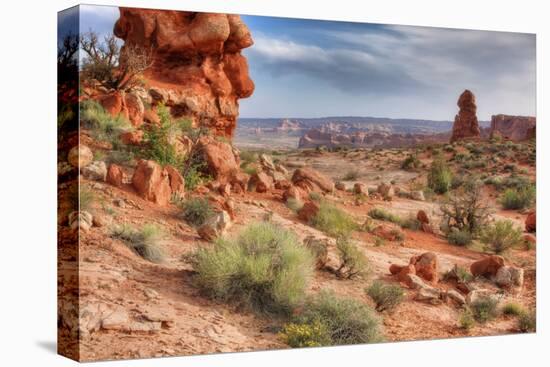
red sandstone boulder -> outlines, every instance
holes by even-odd
[[[417,220],[421,223],[429,224],[430,222],[428,217],[425,211],[423,210],[419,210],[417,214]]]
[[[289,181],[285,179],[281,179],[283,180],[279,180],[275,181],[275,188],[279,190],[286,190],[292,187],[292,183]]]
[[[234,172],[230,179],[231,186],[233,191],[234,192],[238,194],[244,193],[247,190],[250,177],[249,175],[243,172],[237,171],[239,172]]]
[[[525,221],[525,230],[528,232],[536,232],[536,211],[533,211],[529,213]]]
[[[439,263],[436,254],[431,252],[427,252],[417,256],[413,256],[410,260],[410,265],[414,265],[416,270],[416,275],[424,279],[433,283],[438,282],[439,276]]]
[[[235,173],[239,170],[239,158],[235,154],[230,144],[207,137],[202,137],[197,144],[197,148],[202,154],[207,165],[208,172],[212,177],[220,182],[228,182],[233,177],[235,177]]]
[[[99,102],[105,110],[109,114],[114,117],[121,115],[125,118],[128,118],[128,111],[125,106],[123,97],[121,92],[116,92],[103,96],[99,100]]]
[[[132,184],[140,196],[147,200],[151,201],[160,205],[165,205],[169,203],[171,195],[170,181],[167,172],[157,163],[153,161],[140,160],[132,178]]]
[[[255,191],[259,193],[264,193],[273,189],[274,187],[273,179],[270,176],[263,172],[257,172],[251,176],[249,183],[249,189]]]
[[[143,123],[143,117],[145,109],[142,101],[136,94],[132,93],[127,93],[124,97],[124,103],[126,108],[128,112],[128,116],[130,123],[135,127],[140,127]]]
[[[309,222],[312,218],[316,216],[320,209],[320,207],[318,203],[313,201],[307,201],[303,206],[298,212],[298,217],[302,220],[306,222]]]
[[[121,134],[120,133],[120,138],[123,144],[129,145],[133,145],[138,146],[142,143],[144,134],[142,130],[137,130],[133,131],[125,132]]]
[[[366,195],[370,194],[368,192],[367,186],[363,183],[355,183],[353,189],[354,194],[362,195]]]
[[[318,189],[324,192],[332,192],[334,189],[334,185],[333,181],[323,175],[314,169],[307,167],[302,168],[296,169],[292,177],[292,183],[297,186],[307,191],[314,191]]]
[[[286,203],[289,199],[294,199],[298,201],[302,201],[306,194],[299,188],[295,186],[290,186],[283,194],[283,199]]]
[[[170,184],[171,192],[171,194],[176,194],[183,195],[185,192],[185,182],[183,177],[182,176],[174,167],[170,166],[166,166],[164,169],[168,175]]]
[[[488,277],[496,275],[497,271],[504,265],[504,260],[501,256],[495,255],[491,255],[486,257],[471,264],[470,270],[473,276],[483,276]]]
[[[476,114],[477,110],[475,95],[470,90],[465,90],[461,95],[457,103],[459,110],[458,116],[456,115],[452,131],[451,142],[464,139],[478,139],[480,136],[480,131],[478,121]]]
[[[377,226],[372,232],[374,235],[383,239],[390,241],[400,241],[404,239],[404,235],[402,231],[399,229],[393,227],[389,227],[382,225]]]
[[[414,275],[416,274],[416,270],[414,265],[410,265],[401,266],[394,264],[392,264],[389,269],[392,275],[396,275],[399,281],[402,282],[408,283],[409,279],[409,274],[413,274]]]
[[[120,166],[119,166],[115,164],[110,164],[112,165],[109,165],[106,178],[106,182],[114,186],[118,187],[122,187],[124,178],[124,173]]]

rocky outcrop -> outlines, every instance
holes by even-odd
[[[292,179],[292,183],[297,186],[307,191],[313,191],[332,192],[334,189],[334,182],[317,171],[311,168],[306,167],[295,170],[293,174]]]
[[[173,194],[184,194],[183,179],[179,173],[174,169],[170,167],[164,168],[154,161],[146,160],[140,160],[132,178],[132,184],[140,196],[159,205],[168,205]]]
[[[500,137],[506,139],[506,140],[519,141],[527,140],[535,137],[536,121],[536,117],[522,116],[513,116],[500,114],[498,115],[493,115],[491,119],[490,136],[491,138]]]
[[[232,137],[236,126],[236,119],[238,115],[238,99],[248,97],[254,92],[254,84],[249,77],[246,58],[241,54],[241,50],[252,45],[253,41],[249,31],[238,15],[162,10],[140,9],[120,7],[120,16],[114,27],[114,34],[125,41],[124,47],[141,47],[152,52],[152,66],[143,74],[150,88],[149,93],[154,106],[160,102],[170,107],[173,118],[186,117],[191,118],[195,127],[205,127],[217,135]],[[141,115],[141,108],[132,104],[133,110],[128,114],[132,121]]]
[[[476,114],[477,108],[475,95],[470,90],[465,90],[460,96],[457,104],[459,108],[459,113],[456,115],[452,131],[452,135],[450,141],[453,142],[465,139],[478,139],[480,136],[480,130]]]

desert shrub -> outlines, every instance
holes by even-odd
[[[371,297],[376,304],[376,310],[379,311],[389,310],[394,308],[400,303],[401,303],[404,297],[404,292],[402,288],[398,285],[390,284],[386,284],[380,281],[374,281],[371,286],[366,289],[367,294]]]
[[[401,220],[400,223],[401,227],[404,228],[416,231],[420,229],[421,225],[421,223],[415,216],[411,215],[405,219]]]
[[[331,341],[325,325],[318,320],[314,320],[311,324],[304,324],[290,323],[285,325],[279,335],[283,341],[292,348],[315,347],[326,346],[331,344]]]
[[[473,317],[477,322],[484,323],[488,321],[492,320],[498,316],[498,301],[492,297],[486,296],[487,297],[482,297],[476,300],[470,304],[470,309],[472,313]]]
[[[459,246],[466,246],[472,243],[472,235],[469,231],[465,230],[455,230],[448,233],[447,234],[447,241],[451,244]]]
[[[469,330],[475,325],[475,321],[476,321],[472,312],[469,308],[464,308],[461,312],[459,316],[459,325],[462,329]]]
[[[286,206],[294,212],[297,213],[303,206],[304,205],[303,202],[295,198],[288,198],[286,202]]]
[[[523,209],[532,205],[535,199],[536,195],[536,191],[533,186],[529,186],[518,189],[512,188],[505,190],[500,199],[500,203],[505,209],[509,209],[516,210]]]
[[[369,216],[374,219],[382,220],[391,222],[400,225],[402,221],[400,217],[391,213],[390,213],[385,210],[381,208],[372,208],[368,213]]]
[[[428,187],[429,187],[439,194],[443,194],[447,192],[450,188],[452,179],[452,174],[450,169],[441,157],[433,161],[431,167],[430,171],[428,175]]]
[[[77,211],[91,211],[92,207],[96,200],[96,196],[92,190],[86,185],[82,185],[74,184],[69,189],[67,195],[68,200],[70,203],[72,210]]]
[[[358,170],[349,170],[351,171],[347,171],[342,178],[342,181],[353,181],[358,179],[360,175]]]
[[[519,304],[513,302],[509,302],[502,307],[502,313],[505,315],[519,316],[525,312],[524,308]]]
[[[183,168],[184,156],[177,151],[174,142],[178,134],[182,133],[182,126],[188,123],[185,121],[172,121],[168,108],[163,105],[158,105],[157,111],[160,121],[160,125],[152,124],[145,130],[144,137],[145,147],[142,152],[145,158],[153,160],[162,165],[170,165],[179,169]]]
[[[536,312],[534,311],[526,311],[522,313],[521,313],[518,318],[518,329],[523,332],[535,332],[536,330]]]
[[[339,238],[336,243],[339,257],[341,261],[341,265],[336,272],[339,277],[349,279],[367,272],[367,261],[366,257],[355,244],[347,239]]]
[[[312,218],[311,223],[313,226],[333,237],[349,237],[353,230],[357,229],[357,224],[350,215],[332,204],[323,201],[320,205],[320,208],[317,214]]]
[[[196,198],[192,198],[184,201],[179,205],[182,211],[181,216],[186,222],[193,226],[200,226],[205,222],[208,217],[212,215],[213,211],[212,207],[209,201],[205,198],[198,197]]]
[[[81,127],[91,130],[91,133],[95,140],[106,141],[116,144],[118,144],[119,137],[122,132],[130,130],[131,126],[127,120],[120,115],[116,117],[111,116],[98,102],[91,100],[86,100],[80,103],[80,121]]]
[[[269,222],[261,222],[248,225],[234,238],[217,240],[213,249],[202,248],[197,251],[194,268],[197,273],[195,280],[198,287],[208,295],[214,298],[226,301],[236,301],[257,311],[270,313],[289,314],[292,310],[304,297],[307,284],[313,270],[313,258],[309,250],[302,246],[294,233]]]
[[[490,215],[488,203],[483,196],[481,190],[481,182],[477,180],[469,180],[453,195],[447,198],[445,202],[440,206],[443,216],[443,222],[442,224],[446,231],[450,231],[454,229],[461,231],[466,231],[476,236],[486,224]]]
[[[457,281],[462,283],[466,283],[470,282],[473,278],[472,274],[466,269],[463,267],[456,265],[455,266],[455,267],[444,274],[444,279],[447,280],[452,279],[456,279]]]
[[[162,235],[160,229],[156,226],[151,224],[147,224],[139,229],[126,225],[123,225],[115,227],[112,232],[112,237],[123,240],[129,248],[145,259],[155,263],[159,263],[163,261],[165,256],[163,251],[158,245],[158,241],[160,240]]]
[[[374,245],[377,247],[384,246],[385,244],[385,239],[384,239],[380,237],[375,237],[375,240]]]
[[[420,161],[416,155],[417,154],[412,154],[405,158],[402,163],[400,167],[404,170],[412,170],[416,169],[420,167]]]
[[[193,190],[200,185],[211,180],[211,176],[205,175],[202,170],[207,165],[203,163],[199,163],[197,164],[191,165],[184,170],[183,176],[185,183],[185,188],[192,191]]]
[[[302,313],[295,317],[295,323],[300,324],[313,325],[319,321],[326,329],[328,336],[328,343],[325,345],[342,345],[372,343],[383,341],[382,330],[379,318],[369,306],[357,300],[349,298],[339,298],[332,292],[324,290],[315,296],[308,299],[304,305]]]
[[[319,202],[321,201],[323,197],[322,196],[319,192],[313,191],[311,191],[308,195],[309,199],[313,201]]]
[[[513,222],[506,220],[498,220],[484,229],[480,238],[485,245],[485,250],[498,254],[502,253],[513,247],[522,244],[522,231],[514,226]]]

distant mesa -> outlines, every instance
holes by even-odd
[[[492,138],[500,137],[506,140],[519,141],[531,139],[535,137],[536,133],[536,118],[529,116],[513,116],[501,114],[493,115],[491,119],[490,136]]]
[[[451,142],[467,139],[471,139],[475,140],[480,138],[480,129],[476,113],[477,111],[476,99],[474,94],[469,90],[465,90],[460,96],[457,103],[460,112],[455,116],[455,120],[453,126],[451,138]]]
[[[238,111],[238,99],[248,97],[254,92],[254,82],[249,78],[247,60],[241,53],[241,49],[252,46],[253,42],[250,32],[238,15],[127,8],[120,7],[120,16],[114,27],[114,34],[125,41],[124,47],[136,46],[152,50],[153,64],[144,74],[153,104],[163,103],[169,106],[174,117],[190,117],[196,127],[202,126],[211,130],[214,134],[231,138],[234,133]]]

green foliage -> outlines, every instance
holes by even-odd
[[[420,229],[421,225],[421,222],[414,216],[412,215],[407,218],[400,221],[400,227],[416,231]]]
[[[127,120],[120,115],[116,117],[112,117],[98,102],[91,100],[86,100],[81,102],[80,107],[80,121],[81,127],[91,130],[91,133],[94,139],[101,141],[107,141],[115,144],[119,144],[119,137],[122,132],[131,130],[131,126]]]
[[[320,205],[320,208],[317,214],[312,218],[311,223],[313,226],[333,237],[349,237],[352,231],[358,228],[357,224],[350,215],[337,207],[327,202],[323,201]]]
[[[388,221],[396,224],[401,225],[402,221],[402,219],[398,216],[388,212],[385,210],[381,208],[372,208],[368,213],[369,216],[374,219]]]
[[[339,238],[336,243],[341,264],[340,268],[336,272],[339,277],[350,279],[356,276],[364,274],[367,272],[367,258],[354,243],[344,238]]]
[[[304,205],[303,202],[295,198],[288,198],[286,202],[286,206],[294,212],[297,213],[303,206]]]
[[[68,193],[68,199],[71,205],[71,209],[75,211],[91,211],[92,207],[96,200],[96,196],[92,190],[86,185],[82,185],[74,184],[69,188]]]
[[[531,206],[536,198],[536,191],[534,186],[530,186],[524,187],[518,189],[514,188],[510,188],[506,190],[502,195],[500,199],[500,203],[505,209],[509,209],[516,210],[523,209]]]
[[[452,181],[452,172],[448,166],[442,158],[438,158],[433,161],[431,167],[430,171],[428,175],[428,187],[429,187],[439,194],[444,194],[450,189]]]
[[[376,304],[376,310],[379,311],[389,310],[394,308],[401,303],[404,297],[404,292],[402,288],[398,285],[390,284],[386,284],[380,281],[374,281],[371,286],[367,288],[366,292],[373,300]]]
[[[211,216],[213,212],[212,207],[210,203],[207,198],[196,197],[184,201],[179,205],[182,211],[181,216],[185,221],[191,225],[196,227],[201,226],[205,222],[207,218]]]
[[[257,311],[272,313],[289,314],[298,303],[303,299],[308,281],[312,273],[313,265],[313,258],[309,250],[302,246],[294,233],[269,222],[262,222],[249,225],[242,230],[236,238],[228,239],[218,239],[213,249],[201,248],[196,252],[196,261],[194,265],[197,275],[195,279],[198,287],[207,294],[214,298],[226,301],[237,301]]]
[[[185,188],[192,191],[193,190],[200,185],[206,182],[211,180],[210,176],[204,174],[202,170],[206,167],[206,163],[202,162],[189,166],[184,172],[183,176],[185,183]]]
[[[464,308],[461,312],[459,316],[459,325],[462,329],[469,330],[475,325],[475,321],[476,321],[472,312],[469,308]]]
[[[331,340],[325,325],[318,320],[314,320],[311,324],[302,324],[292,323],[286,324],[280,334],[281,339],[292,348],[315,347],[326,346],[331,344]]]
[[[354,299],[348,298],[340,298],[330,291],[323,290],[314,297],[310,297],[304,305],[302,313],[295,317],[294,322],[298,324],[314,325],[318,322],[324,326],[328,335],[328,343],[322,345],[343,345],[373,343],[383,341],[382,330],[379,318],[369,306]]]
[[[472,243],[472,234],[466,230],[457,230],[453,231],[450,231],[447,235],[447,241],[451,244],[459,246],[466,246]]]
[[[162,165],[170,165],[179,169],[183,168],[184,158],[176,149],[174,143],[176,136],[182,132],[181,125],[172,121],[168,108],[163,105],[159,105],[157,111],[160,121],[159,125],[152,124],[146,129],[144,135],[145,147],[142,152],[145,158],[153,160]]]
[[[352,169],[354,170],[348,170],[350,171],[346,172],[342,178],[342,181],[354,181],[358,179],[360,175],[358,170]]]
[[[155,263],[161,263],[165,257],[164,253],[158,245],[158,242],[161,238],[161,230],[156,226],[151,224],[147,224],[139,229],[137,229],[128,225],[123,225],[115,227],[112,233],[112,237],[123,240],[129,248],[145,259]]]
[[[411,154],[402,162],[401,167],[404,170],[412,170],[416,169],[420,167],[420,161],[417,157],[416,154]]]
[[[518,329],[523,332],[525,333],[530,332],[535,332],[536,330],[536,312],[534,311],[525,311],[520,314],[518,318]]]
[[[313,191],[311,191],[308,196],[310,200],[318,202],[320,202],[322,199],[323,198],[321,194],[317,192]]]
[[[502,313],[505,315],[519,316],[525,312],[524,308],[519,304],[513,302],[509,302],[502,307]]]
[[[515,246],[522,244],[522,231],[514,226],[513,222],[506,220],[499,220],[490,225],[483,231],[480,239],[485,245],[485,250],[499,254],[500,254]]]
[[[498,316],[498,301],[492,297],[486,296],[487,297],[482,297],[476,300],[470,304],[470,309],[475,320],[480,323],[484,323],[488,321],[492,320]]]

